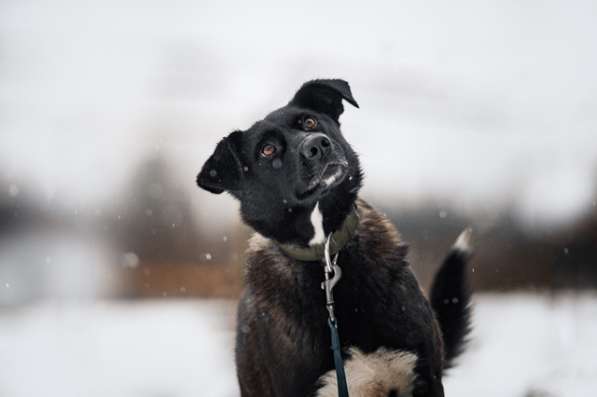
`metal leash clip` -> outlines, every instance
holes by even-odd
[[[337,265],[338,253],[334,254],[333,261],[330,256],[330,241],[332,237],[331,232],[327,237],[324,249],[324,257],[325,261],[324,268],[324,276],[325,280],[321,283],[321,288],[325,290],[326,298],[326,306],[329,313],[330,320],[334,323],[336,322],[334,311],[334,302],[332,290],[342,276],[341,268]]]

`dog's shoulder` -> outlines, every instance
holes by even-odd
[[[374,255],[380,258],[384,258],[396,260],[406,265],[406,257],[408,250],[408,246],[402,239],[400,234],[395,226],[385,214],[381,213],[375,209],[364,200],[358,199],[356,203],[359,217],[359,226],[357,230],[360,245],[366,256]]]
[[[291,291],[300,288],[297,277],[301,278],[302,272],[295,260],[285,255],[274,241],[265,237],[256,232],[249,240],[248,248],[246,252],[246,258],[244,271],[245,283],[251,290],[251,294],[255,299],[257,304],[267,301],[268,306],[272,301],[276,301],[288,298]]]
[[[274,273],[278,277],[290,276],[290,266],[292,260],[282,253],[274,241],[263,236],[255,231],[249,240],[248,247],[246,254],[246,275],[249,276],[257,271],[267,269],[270,273]]]

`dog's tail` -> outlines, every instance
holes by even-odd
[[[463,351],[467,341],[466,338],[471,330],[471,309],[470,305],[471,293],[467,276],[467,264],[472,254],[472,246],[471,242],[472,230],[468,227],[458,237],[434,278],[430,292],[430,300],[437,317],[443,337],[444,347],[444,368],[450,368],[454,363],[454,359]]]

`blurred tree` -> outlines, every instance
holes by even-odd
[[[164,157],[156,153],[140,164],[126,190],[118,201],[114,214],[111,214],[111,225],[109,229],[124,252],[132,252],[142,263],[191,263],[200,261],[204,250],[202,238],[194,220],[187,191],[170,170]]]

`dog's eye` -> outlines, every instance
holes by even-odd
[[[318,124],[316,119],[311,117],[306,117],[308,118],[305,118],[302,124],[304,129],[307,130],[312,130],[316,128]]]
[[[260,152],[261,156],[267,158],[271,157],[275,154],[277,150],[276,146],[273,145],[268,143],[269,144],[264,144],[261,148]]]

